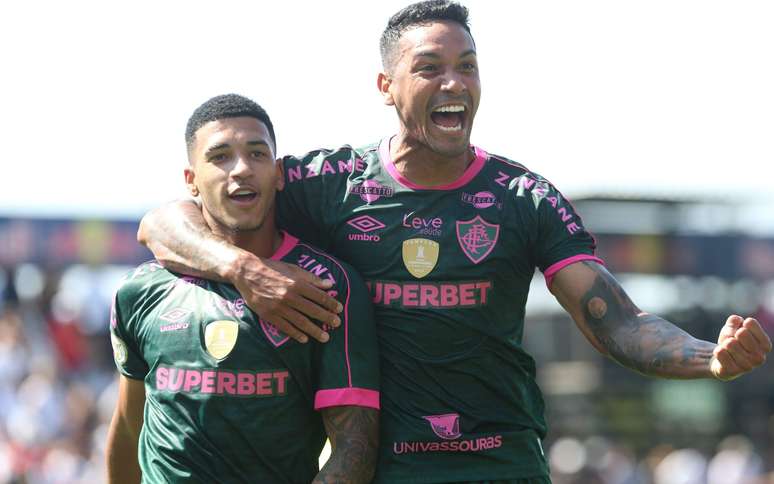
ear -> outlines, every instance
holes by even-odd
[[[283,163],[282,158],[276,160],[277,177],[276,179],[275,186],[277,191],[283,191],[285,184],[284,171],[284,167]]]
[[[199,194],[199,190],[195,183],[195,173],[192,167],[190,165],[184,169],[185,182],[189,192],[193,197],[197,197]]]
[[[377,80],[377,86],[383,98],[384,104],[390,106],[394,105],[394,101],[392,95],[390,91],[391,81],[390,77],[384,72],[379,72]]]

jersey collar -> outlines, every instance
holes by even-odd
[[[407,188],[415,190],[452,190],[462,187],[475,177],[483,167],[488,155],[484,150],[476,146],[471,145],[474,151],[475,157],[462,175],[456,180],[446,185],[432,186],[425,186],[414,183],[407,179],[399,173],[395,166],[390,153],[390,143],[394,135],[383,138],[380,143],[378,150],[379,156],[383,165],[387,171],[398,183]]]

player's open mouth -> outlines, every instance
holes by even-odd
[[[466,109],[464,105],[460,104],[455,104],[436,107],[431,113],[431,119],[434,125],[444,132],[460,132],[463,128],[466,116]]]
[[[258,194],[254,190],[242,188],[235,190],[228,195],[231,200],[241,203],[249,203],[253,201],[257,198]]]

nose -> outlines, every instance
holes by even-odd
[[[250,175],[252,170],[251,166],[248,160],[242,155],[238,155],[235,159],[235,163],[231,171],[231,176],[235,178],[244,178]]]
[[[453,69],[450,69],[446,71],[442,80],[441,89],[444,91],[455,94],[459,94],[467,90],[462,74]]]

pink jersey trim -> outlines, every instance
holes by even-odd
[[[280,231],[284,237],[282,243],[275,253],[269,258],[272,260],[280,260],[290,252],[298,243],[298,239],[284,231]]]
[[[604,261],[601,259],[595,256],[587,254],[580,254],[562,260],[553,264],[544,271],[544,275],[547,287],[550,289],[555,274],[563,268],[574,263],[581,261],[588,260],[596,262],[604,266]]]
[[[345,357],[347,372],[348,386],[352,386],[351,366],[350,364],[348,344],[348,319],[349,309],[348,307],[350,298],[351,286],[347,273],[339,263],[339,262],[332,258],[328,255],[305,244],[301,243],[302,246],[305,247],[311,251],[326,257],[339,267],[343,276],[346,280],[347,293],[343,310],[343,328],[345,339]]]
[[[315,411],[327,407],[351,405],[374,408],[375,409],[380,409],[380,395],[378,391],[360,388],[349,387],[351,388],[331,389],[321,390],[316,392],[314,405]]]
[[[485,151],[475,146],[470,146],[474,149],[475,158],[462,175],[456,180],[446,185],[432,186],[426,186],[417,184],[412,182],[400,174],[396,168],[390,154],[390,142],[393,137],[386,137],[379,143],[379,154],[383,164],[390,175],[399,183],[405,187],[415,190],[451,190],[459,188],[465,185],[477,175],[483,167],[488,155]]]

